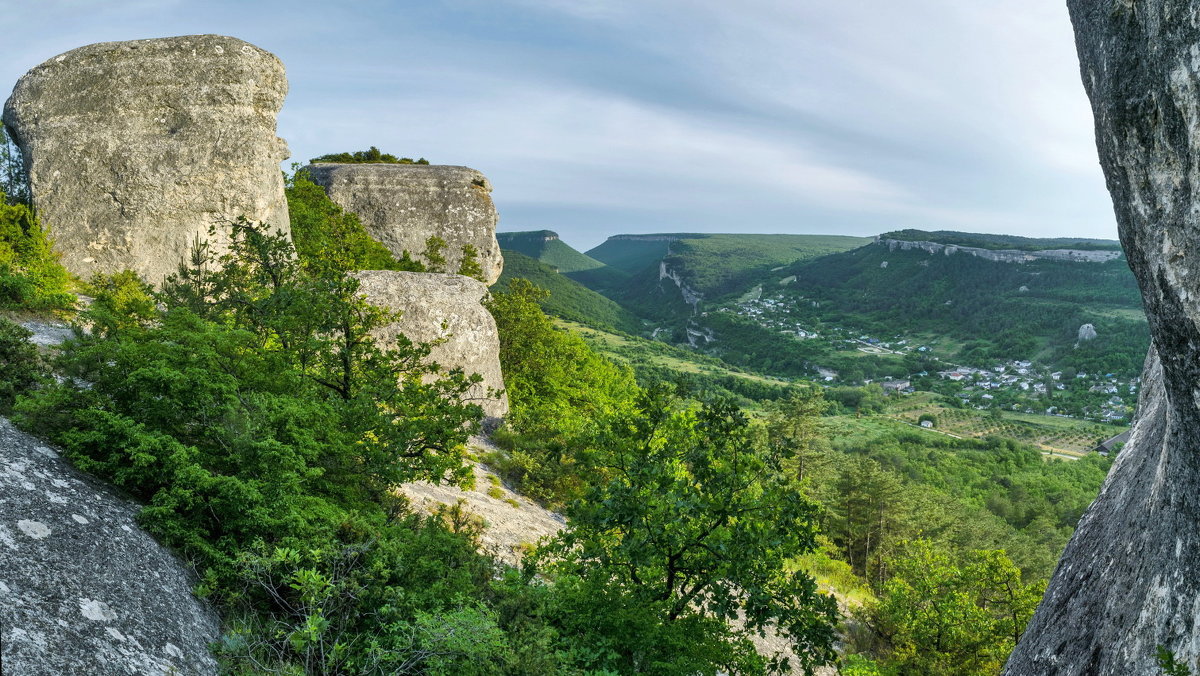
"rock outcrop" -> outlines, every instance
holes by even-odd
[[[1086,342],[1095,339],[1098,335],[1093,324],[1089,323],[1081,325],[1077,333],[1077,342]]]
[[[406,252],[419,261],[428,239],[435,236],[445,241],[446,272],[457,272],[464,257],[464,246],[473,247],[487,284],[493,284],[501,275],[503,260],[495,234],[498,216],[490,195],[492,187],[482,173],[468,167],[435,165],[318,163],[305,167],[312,180],[326,189],[330,199],[346,210],[358,215],[368,233],[399,257]]]
[[[1121,253],[1116,251],[1071,249],[1050,249],[1027,251],[1012,249],[997,250],[940,243],[929,241],[919,241],[876,238],[876,243],[887,247],[889,251],[902,250],[920,250],[932,254],[952,255],[960,253],[996,262],[1015,263],[1020,264],[1040,260],[1075,262],[1102,263],[1121,258]]]
[[[419,343],[442,341],[433,347],[429,359],[447,369],[461,369],[468,374],[480,374],[484,379],[468,393],[471,402],[480,405],[488,418],[499,418],[508,412],[507,395],[494,396],[488,390],[503,391],[504,385],[499,359],[499,338],[495,321],[481,302],[489,293],[481,282],[461,275],[391,271],[364,271],[353,275],[361,282],[360,291],[372,304],[403,313],[398,321],[378,331],[375,337],[384,345],[395,344],[397,333]]]
[[[215,674],[218,668],[207,647],[218,638],[218,620],[211,610],[191,594],[194,581],[183,564],[138,527],[134,518],[140,507],[118,497],[99,482],[69,467],[52,449],[16,429],[0,417],[0,659],[4,673],[23,676],[77,674]]]
[[[288,88],[283,66],[275,55],[240,40],[215,34],[94,44],[66,52],[30,70],[18,82],[5,107],[4,117],[23,153],[35,204],[43,223],[49,227],[67,269],[85,278],[94,273],[134,269],[153,283],[174,270],[198,237],[206,237],[210,226],[242,217],[290,230],[279,163],[288,156],[286,143],[276,136],[276,117]],[[213,242],[219,251],[225,241],[218,235]]]
[[[1043,601],[1004,670],[1009,676],[1140,674],[1162,673],[1154,661],[1158,645],[1172,651],[1179,661],[1194,668],[1200,658],[1200,487],[1200,164],[1195,160],[1200,152],[1200,4],[1196,0],[1068,1],[1084,80],[1095,118],[1097,143],[1127,259],[1139,283],[1152,337],[1137,414],[1129,441],[1121,451],[1096,501],[1083,516],[1054,574]]]

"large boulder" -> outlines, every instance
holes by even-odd
[[[1160,674],[1155,657],[1159,645],[1172,652],[1181,663],[1194,666],[1200,658],[1200,420],[1200,163],[1200,3],[1195,0],[1069,0],[1084,84],[1092,103],[1101,164],[1107,179],[1127,260],[1137,279],[1150,326],[1153,346],[1147,358],[1139,407],[1129,441],[1121,451],[1096,501],[1083,516],[1050,582],[1047,593],[1004,670],[1011,676],[1050,674]]]
[[[484,379],[468,393],[471,403],[480,404],[487,418],[500,418],[509,411],[499,359],[499,338],[495,320],[481,302],[488,294],[487,288],[478,281],[461,275],[391,271],[364,271],[353,274],[360,281],[360,292],[373,304],[402,313],[397,321],[377,331],[374,337],[384,345],[394,345],[399,334],[418,344],[441,341],[432,348],[429,360],[447,369],[461,369],[468,374],[479,374]],[[502,391],[497,397],[488,391]]]
[[[366,230],[398,257],[406,252],[419,261],[430,237],[439,237],[447,243],[444,255],[447,261],[446,272],[457,272],[463,259],[464,246],[473,246],[488,285],[495,283],[502,271],[503,261],[495,234],[498,216],[490,195],[492,186],[481,172],[462,166],[399,164],[357,164],[317,163],[306,167],[311,179],[325,189],[332,200],[346,210],[358,215]]]
[[[219,620],[208,607],[191,594],[194,581],[186,566],[139,528],[135,519],[139,506],[118,497],[99,482],[74,470],[57,456],[56,452],[0,418],[0,659],[4,673],[24,676],[74,674],[215,674],[218,667],[207,646],[218,638]]]
[[[30,70],[18,82],[4,109],[4,118],[23,153],[35,205],[70,271],[83,277],[131,268],[155,283],[174,270],[198,237],[206,237],[210,227],[242,217],[290,231],[279,163],[289,155],[285,142],[276,136],[276,117],[288,88],[282,63],[273,54],[233,37],[202,35],[94,44],[66,52]],[[213,243],[219,252],[228,240],[219,233]]]

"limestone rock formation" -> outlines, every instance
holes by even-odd
[[[0,657],[4,673],[24,676],[74,674],[215,674],[218,667],[207,646],[218,637],[218,621],[213,612],[191,594],[194,581],[183,564],[136,525],[138,506],[118,497],[99,482],[69,467],[54,451],[0,418]]]
[[[366,230],[398,257],[406,251],[419,261],[430,236],[438,236],[448,244],[443,254],[448,262],[444,272],[456,272],[463,259],[463,248],[468,245],[474,247],[487,284],[493,284],[500,276],[503,260],[495,235],[498,216],[490,195],[491,185],[480,172],[466,167],[434,165],[317,163],[306,167],[313,181],[324,187],[332,200],[343,208],[358,215]]]
[[[1121,252],[1103,250],[1053,249],[1026,251],[1013,249],[995,250],[926,241],[917,241],[890,239],[882,239],[877,237],[874,243],[887,247],[889,251],[902,250],[921,250],[931,254],[942,254],[948,256],[960,253],[996,262],[1013,263],[1021,264],[1039,260],[1046,260],[1066,262],[1102,263],[1121,258]]]
[[[503,390],[504,384],[499,361],[499,338],[495,321],[481,302],[488,294],[487,288],[476,280],[461,275],[391,271],[365,271],[354,274],[361,284],[360,291],[372,304],[403,313],[398,321],[380,330],[375,337],[385,345],[394,342],[398,333],[415,342],[445,341],[433,348],[429,359],[448,369],[460,368],[468,374],[480,374],[484,380],[469,393],[472,403],[480,404],[486,417],[499,418],[508,412],[507,395],[489,396],[488,390]]]
[[[1094,1],[1069,0],[1084,84],[1091,100],[1101,163],[1111,193],[1126,257],[1139,283],[1154,345],[1147,359],[1138,411],[1129,441],[1121,451],[1096,501],[1083,516],[1037,611],[1004,671],[1010,676],[1053,674],[1154,674],[1156,647],[1162,645],[1188,666],[1197,664],[1200,648],[1200,460],[1200,166],[1195,159],[1200,151],[1200,2],[1189,0]]]
[[[175,269],[197,237],[206,237],[210,226],[242,217],[290,230],[279,163],[288,156],[287,145],[275,135],[276,117],[288,88],[283,66],[275,55],[232,37],[202,35],[94,44],[66,52],[30,70],[18,82],[5,107],[4,117],[23,153],[35,203],[43,223],[49,227],[67,269],[81,276],[132,268],[154,283]]]
[[[1093,324],[1089,323],[1081,325],[1077,333],[1077,341],[1082,342],[1089,341],[1095,339],[1098,335]]]

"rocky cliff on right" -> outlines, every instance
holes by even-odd
[[[1053,674],[1163,674],[1155,657],[1161,646],[1194,673],[1200,654],[1200,0],[1068,0],[1085,85],[1092,104],[1099,152],[1129,264],[1138,280],[1152,335],[1152,346],[1145,365],[1141,397],[1130,440],[1122,450],[1100,494],[1079,523],[1035,615],[1004,669],[1009,676]]]

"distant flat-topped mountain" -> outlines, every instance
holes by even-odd
[[[912,229],[905,229],[881,234],[875,239],[883,241],[927,242],[943,245],[996,251],[1007,250],[1026,252],[1039,252],[1057,250],[1122,252],[1121,245],[1118,240],[1082,238],[1033,238],[1011,235],[972,233],[953,231],[927,231]]]
[[[549,230],[513,232],[503,232],[495,234],[502,249],[516,251],[556,269],[561,273],[568,273],[605,267],[605,264],[586,255],[571,247],[560,239],[557,233]]]

